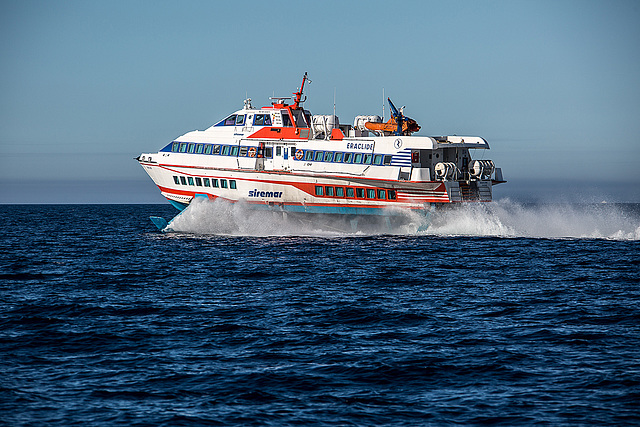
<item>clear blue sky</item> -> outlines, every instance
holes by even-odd
[[[552,194],[554,181],[567,191],[640,202],[640,2],[636,1],[365,1],[254,1],[232,2],[198,1],[16,1],[0,2],[0,202],[162,202],[163,198],[133,158],[142,152],[155,151],[186,131],[205,128],[241,106],[246,93],[259,105],[268,104],[268,96],[293,93],[306,70],[311,78],[306,105],[314,114],[331,114],[335,88],[338,114],[342,122],[351,122],[356,114],[381,114],[382,90],[422,126],[422,135],[460,134],[484,136],[492,146],[488,156],[501,166],[509,183],[496,188],[496,195],[513,196],[529,190]]]

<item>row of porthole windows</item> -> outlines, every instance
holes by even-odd
[[[209,154],[226,156],[255,157],[257,148],[256,147],[221,145],[186,143],[173,142],[171,151],[176,152],[194,154],[204,154],[209,155]]]
[[[390,190],[370,188],[351,187],[325,186],[317,185],[315,188],[315,196],[321,196],[343,198],[375,199],[386,200],[396,200],[396,190]]]
[[[300,150],[296,150],[295,157],[297,160],[330,162],[341,163],[366,164],[381,165],[391,165],[392,156],[388,155],[365,153],[341,152],[314,150]]]
[[[316,150],[306,150],[298,149],[295,153],[294,159],[308,161],[361,164],[386,165],[391,165],[392,155],[373,154],[369,153],[339,152]],[[255,157],[262,154],[256,147],[203,144],[174,142],[172,145],[172,152],[188,153],[193,154],[208,154],[238,157]],[[272,147],[265,147],[264,152],[264,157],[268,158],[272,158]],[[290,152],[294,153],[295,147],[292,147]]]
[[[218,179],[212,178],[208,178],[177,176],[173,176],[174,184],[179,185],[199,186],[203,187],[224,188],[237,189],[236,180]]]

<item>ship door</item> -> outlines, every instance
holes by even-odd
[[[274,144],[273,161],[273,170],[281,170],[285,169],[285,161],[288,157],[288,147],[278,144]]]

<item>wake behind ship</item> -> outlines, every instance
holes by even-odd
[[[388,98],[391,117],[386,123],[377,115],[356,116],[352,125],[340,123],[336,115],[313,115],[302,107],[304,86],[308,79],[305,72],[301,86],[294,95],[292,104],[286,104],[291,98],[272,98],[271,105],[254,109],[250,99],[244,100],[244,107],[203,131],[191,131],[177,138],[155,153],[143,153],[137,159],[168,201],[181,211],[197,197],[225,200],[232,203],[243,201],[253,208],[303,214],[325,214],[345,216],[353,221],[366,216],[382,216],[388,218],[405,210],[427,214],[435,205],[462,202],[487,202],[492,200],[492,185],[504,182],[501,170],[490,160],[473,160],[470,150],[488,150],[490,145],[482,138],[471,136],[412,136],[421,128],[414,120],[404,116],[403,108],[397,109]],[[167,222],[155,217],[154,222],[161,230],[167,227]]]

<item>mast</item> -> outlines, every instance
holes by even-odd
[[[297,108],[301,107],[299,106],[300,102],[304,102],[304,100],[301,101],[304,85],[306,80],[308,80],[307,73],[308,72],[305,72],[300,89],[297,92],[293,93],[295,96],[294,105],[293,103],[293,108]]]

